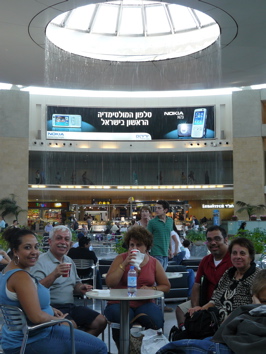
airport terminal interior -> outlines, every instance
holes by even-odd
[[[266,49],[264,45],[266,4],[260,0],[210,0],[206,2],[195,0],[171,0],[164,2],[136,0],[108,1],[71,0],[62,2],[26,0],[10,0],[1,4],[0,21],[1,36],[0,73],[0,137],[1,180],[0,198],[14,198],[21,210],[18,216],[20,225],[28,226],[42,235],[46,222],[70,224],[76,217],[81,229],[89,214],[93,217],[92,232],[97,250],[96,235],[105,231],[107,224],[117,221],[126,225],[139,218],[142,205],[149,205],[154,213],[156,201],[160,199],[169,201],[171,207],[169,215],[173,217],[179,229],[184,221],[189,224],[194,216],[199,220],[206,218],[208,225],[221,224],[228,230],[238,227],[241,220],[248,221],[247,213],[237,213],[239,201],[252,205],[265,205],[266,95]],[[174,314],[166,313],[166,333],[175,322]],[[102,248],[107,251],[99,258],[113,258],[113,249]],[[263,222],[263,210],[255,215],[258,222]],[[4,218],[11,225],[15,215],[8,215]],[[231,223],[238,219],[237,226]],[[117,350],[112,342],[112,351]],[[169,305],[175,307],[175,301]]]

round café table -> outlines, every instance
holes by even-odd
[[[138,289],[134,297],[129,296],[127,289],[110,289],[110,292],[104,290],[100,290],[90,291],[85,294],[89,298],[109,301],[114,300],[120,300],[120,353],[129,354],[129,345],[130,331],[129,308],[129,301],[134,301],[152,299],[164,297],[164,293],[161,291],[145,289]]]

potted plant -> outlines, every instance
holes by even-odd
[[[257,216],[253,214],[258,211],[266,209],[266,206],[261,204],[257,205],[252,205],[241,201],[237,201],[236,204],[237,205],[240,207],[237,211],[237,213],[242,213],[243,211],[247,212],[250,221],[251,220],[257,220]]]
[[[238,219],[239,218],[235,215],[232,216],[232,221],[237,221]]]
[[[261,215],[260,217],[261,221],[266,221],[266,215]]]
[[[202,231],[192,229],[192,230],[187,231],[187,234],[186,239],[187,239],[191,242],[192,242],[196,245],[201,245],[205,243],[206,241],[206,233]]]
[[[242,230],[237,233],[236,237],[245,237],[249,239],[253,243],[255,250],[256,255],[258,255],[256,258],[260,257],[262,253],[264,253],[266,241],[266,230],[265,230],[261,228],[254,228],[254,230],[252,231],[246,230]]]

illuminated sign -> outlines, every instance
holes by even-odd
[[[202,208],[211,209],[221,209],[234,208],[234,204],[202,204]]]
[[[171,140],[210,139],[215,137],[215,114],[214,106],[181,107],[159,108],[104,108],[47,106],[47,139],[74,140],[100,140],[104,141],[131,140],[141,141],[152,140]]]

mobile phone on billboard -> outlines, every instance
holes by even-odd
[[[70,128],[80,128],[82,119],[80,115],[75,115],[57,114],[53,114],[52,117],[52,125],[53,127]]]
[[[207,116],[207,109],[205,108],[199,108],[194,110],[192,126],[191,133],[191,138],[203,138],[205,135],[206,126]]]

